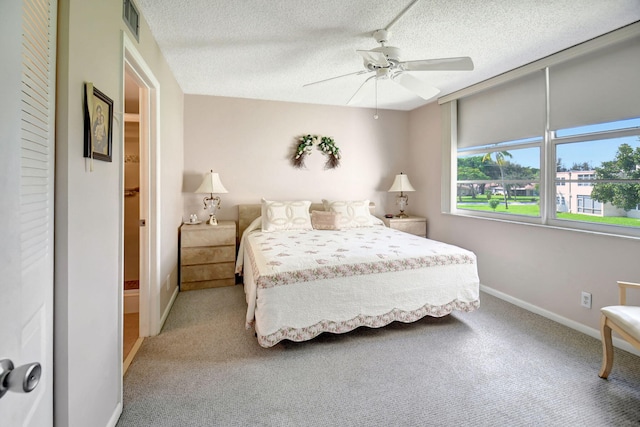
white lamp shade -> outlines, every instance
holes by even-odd
[[[214,193],[218,194],[223,193],[228,193],[228,192],[221,182],[218,173],[213,173],[212,171],[206,174],[201,184],[195,192],[196,193]]]
[[[411,192],[416,191],[411,184],[409,180],[407,175],[401,173],[401,174],[395,176],[395,179],[391,187],[387,192]]]

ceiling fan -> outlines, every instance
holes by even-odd
[[[377,81],[381,79],[388,79],[414,93],[425,100],[429,100],[439,94],[440,90],[427,84],[407,72],[474,70],[473,61],[468,57],[458,57],[404,61],[400,60],[401,52],[399,48],[387,45],[391,27],[412,7],[420,0],[413,0],[385,29],[378,29],[373,33],[373,37],[380,46],[370,50],[359,50],[355,51],[363,58],[364,70],[354,72],[306,84],[304,86],[308,86],[323,83],[328,81],[353,75],[373,74],[364,81],[349,100],[348,104],[357,103],[361,96],[361,90],[367,82],[374,79],[376,84],[376,106],[377,104]]]

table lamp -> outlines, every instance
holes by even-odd
[[[409,216],[403,212],[408,204],[408,196],[403,193],[416,191],[411,184],[409,180],[407,175],[402,173],[395,176],[395,179],[391,187],[387,192],[400,192],[400,195],[397,196],[396,203],[399,206],[400,212],[396,217],[401,218],[406,218]]]
[[[220,196],[214,196],[214,194],[228,193],[228,192],[221,182],[218,173],[214,173],[212,169],[210,172],[206,174],[201,184],[195,192],[196,193],[206,193],[211,194],[203,199],[204,207],[205,211],[211,207],[212,211],[209,215],[209,219],[206,224],[213,225],[217,225],[217,220],[215,216],[216,210],[220,209]]]

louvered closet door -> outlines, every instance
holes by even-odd
[[[53,342],[53,203],[54,133],[56,2],[39,0],[9,1],[1,0],[0,5],[0,42],[2,46],[2,64],[0,68],[0,196],[0,359],[11,359],[15,367],[32,362],[39,362],[42,367],[41,379],[35,390],[27,394],[8,391],[0,400],[0,426],[51,426],[53,422]]]

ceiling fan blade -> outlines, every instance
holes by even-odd
[[[439,71],[474,70],[474,65],[472,59],[468,57],[454,57],[450,58],[430,59],[425,60],[405,61],[399,63],[400,68],[405,71]]]
[[[347,105],[355,104],[361,101],[362,99],[362,94],[361,90],[362,88],[367,82],[376,77],[377,76],[372,76],[368,78],[359,86],[357,90],[348,101]]]
[[[367,72],[371,72],[367,70],[362,70],[338,76],[337,76],[326,79],[310,83],[304,84],[303,87],[305,87],[309,86],[326,82],[332,80],[349,76],[354,75],[359,75],[369,73]]]
[[[392,80],[425,100],[429,100],[433,98],[439,94],[440,90],[427,84],[413,76],[408,74],[402,73],[398,73],[393,76]]]
[[[378,66],[383,67],[388,67],[389,63],[384,53],[378,51],[372,50],[357,50],[356,52],[362,56],[365,62],[365,66],[368,63],[372,63]]]

